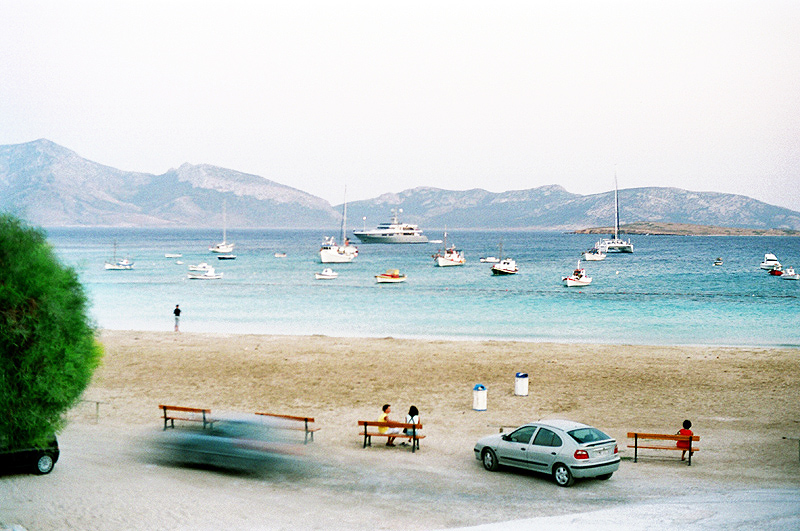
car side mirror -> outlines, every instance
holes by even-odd
[[[506,441],[510,441],[510,436],[508,434],[504,434],[501,436],[502,440]]]

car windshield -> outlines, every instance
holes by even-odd
[[[612,439],[608,435],[597,429],[592,427],[588,427],[584,428],[581,428],[570,431],[567,433],[580,444]]]

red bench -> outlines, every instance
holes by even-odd
[[[645,433],[635,432],[628,432],[627,437],[634,439],[634,462],[638,461],[638,449],[672,450],[685,451],[689,452],[688,466],[691,466],[692,453],[699,451],[692,443],[701,439],[696,435],[677,435]],[[658,444],[649,441],[675,441],[675,445]],[[688,443],[687,447],[680,447],[676,444],[679,440]],[[646,441],[645,444],[640,444],[642,440]]]
[[[211,409],[178,406],[160,405],[158,406],[163,412],[164,426],[164,430],[170,427],[174,429],[174,420],[196,422],[202,422],[203,428],[212,427],[215,420],[210,418]]]
[[[363,449],[371,445],[371,437],[393,437],[405,439],[409,439],[411,442],[412,453],[419,448],[419,440],[426,436],[418,434],[417,431],[422,429],[422,424],[413,424],[390,421],[369,421],[359,420],[358,425],[363,427],[363,432],[359,433],[364,437]],[[401,428],[411,433],[380,433],[377,429],[374,431],[369,431],[370,428],[382,428],[380,427],[391,428]]]
[[[319,431],[321,428],[309,426],[315,422],[314,417],[306,417],[286,415],[266,413],[262,412],[255,412],[259,415],[288,420],[300,422],[303,422],[303,427],[296,427],[290,428],[304,431],[304,445],[309,441],[314,441],[314,432]]]

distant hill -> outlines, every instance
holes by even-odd
[[[184,164],[161,175],[123,171],[82,158],[74,152],[45,139],[21,144],[0,146],[0,210],[13,212],[38,225],[51,226],[221,227],[223,203],[227,205],[228,227],[299,228],[318,228],[328,231],[337,230],[341,221],[341,204],[333,207],[324,199],[262,177],[214,166]],[[348,204],[348,228],[372,227],[389,219],[391,208],[402,208],[401,220],[421,225],[425,229],[465,229],[476,228],[501,229],[574,230],[614,224],[613,191],[586,196],[570,193],[560,186],[553,185],[523,190],[494,193],[479,189],[458,191],[421,187]],[[800,230],[800,212],[774,206],[744,196],[668,188],[651,187],[619,190],[622,223],[645,222],[704,225],[751,229],[779,229]]]
[[[614,226],[614,190],[604,193],[584,196],[570,193],[560,186],[545,186],[534,189],[493,193],[483,190],[451,191],[432,188],[417,188],[396,194],[385,194],[375,199],[348,203],[348,217],[352,222],[349,227],[361,228],[364,216],[368,227],[389,219],[391,207],[402,208],[401,220],[427,227],[519,229],[559,230],[570,231],[591,227]],[[674,188],[647,187],[619,190],[620,218],[622,222],[650,222],[707,225],[754,229],[800,229],[800,212],[767,204],[745,196],[708,192],[695,192]]]
[[[727,236],[800,236],[800,231],[792,229],[754,229],[673,223],[642,222],[620,225],[619,230],[620,234],[658,235]],[[604,235],[613,234],[614,226],[575,230],[574,233],[585,234],[600,234]]]
[[[184,164],[161,175],[122,171],[81,158],[76,153],[47,140],[39,140],[19,145],[0,146],[0,209],[17,213],[33,223],[45,226],[133,226],[142,227],[165,226],[216,227],[222,226],[223,202],[227,205],[228,225],[232,227],[285,227],[338,226],[340,218],[327,201],[296,189],[256,176],[213,166]]]

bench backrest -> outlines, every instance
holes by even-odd
[[[650,433],[628,432],[627,437],[632,438],[659,440],[690,441],[699,441],[700,437],[696,435],[691,436],[687,435],[671,434],[658,434]]]
[[[211,409],[177,406],[159,405],[159,409],[163,409],[166,414],[166,411],[176,411],[198,413],[210,413]]]
[[[261,412],[256,412],[257,415],[267,416],[272,417],[281,418],[290,420],[303,421],[310,423],[316,422],[313,417],[305,417],[288,415],[276,414]]]
[[[366,427],[373,426],[378,427],[401,428],[421,430],[423,426],[421,423],[417,424],[410,423],[406,423],[391,421],[371,421],[359,420],[357,425]]]

